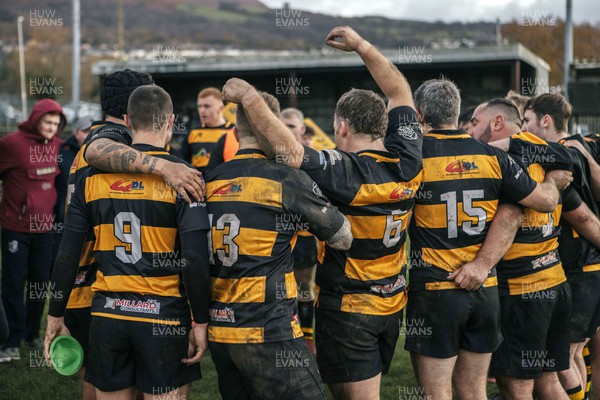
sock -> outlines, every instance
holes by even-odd
[[[582,353],[584,360],[586,368],[587,381],[585,391],[586,398],[588,398],[591,386],[591,379],[592,375],[591,366],[591,359],[589,347],[586,345],[583,350]]]
[[[299,318],[302,331],[306,339],[314,339],[314,300],[307,301],[298,301],[299,311]]]
[[[584,391],[581,386],[582,385],[578,385],[577,387],[567,390],[566,391],[567,395],[568,395],[570,400],[583,400],[585,396]]]

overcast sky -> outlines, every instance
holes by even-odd
[[[300,9],[333,15],[352,16],[380,15],[392,18],[450,22],[494,21],[498,16],[503,23],[513,19],[522,20],[524,13],[537,13],[541,15],[550,14],[564,19],[565,14],[566,0],[409,0],[379,0],[375,1],[355,0],[259,0],[271,8],[279,8],[287,1],[292,9]],[[591,22],[595,24],[600,22],[600,0],[573,0],[573,15],[576,22]]]

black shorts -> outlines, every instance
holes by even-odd
[[[501,315],[501,330],[504,340],[493,354],[490,369],[490,376],[506,376],[521,379],[535,379],[540,377],[543,372],[550,372],[567,370],[569,366],[570,355],[569,350],[571,295],[569,285],[565,282],[552,288],[531,293],[500,297]]]
[[[67,309],[65,313],[64,320],[65,325],[69,330],[71,334],[80,344],[83,350],[84,358],[82,366],[86,368],[87,363],[88,353],[89,333],[91,320],[91,307],[81,308]]]
[[[459,289],[423,291],[409,291],[406,318],[404,332],[406,336],[405,350],[433,358],[448,358],[456,356],[460,349],[477,353],[492,353],[498,347],[499,339],[500,312],[497,286],[493,286],[474,291],[470,291]]]
[[[179,326],[120,320],[111,318],[92,316],[89,345],[89,361],[85,379],[100,390],[106,392],[116,391],[135,386],[142,392],[152,394],[164,394],[201,378],[200,364],[187,366],[180,361],[187,357],[189,326],[181,325]]]
[[[595,271],[591,272],[579,272],[567,274],[567,280],[571,288],[572,296],[571,330],[570,339],[572,343],[582,342],[586,339],[592,337],[600,323],[600,271]]]
[[[294,269],[299,269],[299,270],[311,268],[315,266],[317,262],[317,242],[315,236],[302,236],[298,235],[296,243],[293,251],[294,259]]]
[[[316,308],[315,313],[315,338],[317,353],[317,360],[324,383],[358,382],[371,378],[381,373],[386,374],[389,369],[394,353],[400,330],[403,312],[382,316],[353,313]]]
[[[303,337],[286,341],[254,344],[229,344],[213,342],[209,342],[209,347],[218,375],[219,390],[223,400],[263,399],[267,400],[274,399],[325,399],[324,389],[317,366]]]

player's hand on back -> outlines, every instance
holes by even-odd
[[[561,191],[567,188],[573,180],[573,174],[571,171],[563,170],[554,170],[546,172],[545,182],[550,182],[555,184],[557,188]]]
[[[448,279],[453,281],[463,289],[470,290],[479,290],[487,278],[489,273],[489,268],[484,264],[474,260],[474,261],[463,265],[456,270],[450,275],[449,274]]]
[[[359,51],[361,45],[370,45],[367,41],[362,38],[359,34],[350,27],[346,26],[342,26],[340,27],[336,27],[331,30],[327,36],[326,40],[326,44],[331,47],[348,52],[355,51]]]
[[[254,90],[253,86],[247,82],[241,79],[237,78],[230,78],[222,88],[222,95],[224,100],[227,101],[239,104],[241,104],[244,96],[249,90]]]
[[[176,163],[170,162],[167,166],[163,168],[160,174],[161,178],[171,187],[179,193],[187,203],[195,202],[189,197],[188,193],[197,201],[203,201],[205,192],[205,181],[201,178],[202,174],[197,170],[189,167],[182,163]]]
[[[208,327],[208,323],[203,324],[194,324],[189,335],[188,358],[182,359],[182,362],[188,365],[194,364],[200,362],[204,356],[208,348],[207,331]]]
[[[48,315],[47,318],[47,324],[44,342],[44,354],[47,364],[51,365],[49,350],[52,343],[55,338],[61,335],[71,335],[70,332],[64,323],[64,317],[55,317]]]

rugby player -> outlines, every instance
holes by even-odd
[[[65,208],[68,210],[68,204],[78,178],[91,168],[83,157],[89,139],[93,134],[97,137],[127,130],[122,115],[126,113],[129,96],[138,86],[154,84],[151,75],[130,70],[125,70],[113,73],[104,78],[102,83],[101,98],[102,111],[106,117],[104,121],[93,121],[92,126],[92,134],[87,137],[72,163],[67,180],[68,188]],[[93,256],[94,238],[94,230],[90,229],[80,258],[78,271],[74,286],[69,298],[65,314],[65,324],[74,338],[81,344],[84,355],[83,365],[80,371],[80,375],[82,383],[82,394],[84,400],[95,400],[95,391],[93,386],[84,379],[86,370],[88,349],[89,329],[91,318],[91,309],[93,294],[91,287],[96,278],[97,264]]]
[[[334,118],[334,137],[338,150],[317,151],[300,145],[286,127],[270,112],[250,84],[238,79],[229,80],[223,90],[226,99],[243,104],[265,150],[274,158],[307,172],[319,185],[325,194],[351,221],[354,240],[352,247],[344,252],[326,245],[320,252],[317,273],[316,332],[317,358],[320,372],[336,399],[379,399],[381,374],[388,372],[398,338],[406,296],[406,230],[422,174],[421,155],[422,135],[413,106],[410,88],[404,76],[376,49],[349,27],[336,27],[327,35],[327,44],[338,49],[355,52],[361,57],[374,79],[388,99],[387,112],[383,99],[371,91],[354,89],[341,96],[337,103]]]
[[[452,398],[452,384],[460,399],[480,399],[486,397],[486,378],[491,354],[498,346],[499,320],[499,307],[497,277],[493,268],[511,244],[514,236],[514,221],[497,220],[490,226],[500,199],[506,199],[541,212],[553,212],[559,199],[558,186],[562,188],[572,180],[569,172],[555,171],[547,174],[545,183],[537,183],[507,154],[470,137],[467,132],[457,129],[460,101],[458,89],[452,82],[442,79],[425,81],[415,93],[415,104],[420,120],[425,128],[423,150],[424,176],[410,228],[411,248],[410,290],[407,311],[407,324],[426,327],[425,331],[413,329],[407,330],[406,349],[410,351],[417,378],[427,395],[443,400]],[[492,239],[483,244],[486,234]]]
[[[598,220],[584,203],[578,202],[573,187],[569,187],[555,210],[550,213],[539,213],[534,210],[505,204],[500,205],[495,217],[510,221],[523,221],[518,228],[514,242],[497,266],[501,314],[501,330],[504,340],[492,356],[491,375],[495,376],[502,395],[512,399],[526,398],[530,399],[535,386],[535,392],[539,399],[569,399],[560,383],[556,371],[569,369],[569,334],[571,295],[558,251],[559,222],[562,215],[581,232],[593,230],[592,224],[600,224]],[[538,182],[543,180],[546,168],[556,167],[569,168],[578,162],[576,155],[556,143],[548,143],[528,132],[521,132],[519,111],[513,103],[505,99],[494,99],[478,106],[473,115],[470,135],[485,142],[493,140],[492,144],[507,150],[512,157],[523,164],[532,178]],[[588,227],[578,226],[577,213],[587,213],[590,217],[587,221]]]
[[[182,157],[204,174],[221,163],[230,159],[234,156],[238,148],[238,144],[233,135],[233,124],[225,120],[223,113],[224,105],[220,90],[213,87],[209,87],[201,90],[198,94],[197,99],[197,107],[201,125],[191,130],[182,146]],[[209,168],[209,160],[214,159],[213,163]]]
[[[316,348],[314,342],[314,280],[313,278],[317,261],[317,243],[315,237],[307,231],[299,231],[293,252],[294,256],[294,274],[299,291],[298,299],[299,319],[302,330],[308,346],[313,356],[316,356]],[[281,120],[290,130],[299,144],[305,141],[306,126],[304,124],[304,116],[302,112],[295,108],[287,108],[281,111]]]
[[[239,105],[237,109],[237,125],[233,130],[239,141],[239,150],[232,160],[215,168],[207,177],[207,204],[212,226],[211,295],[209,338],[209,347],[218,372],[219,390],[223,399],[325,399],[323,386],[314,360],[303,337],[297,314],[297,288],[293,273],[293,258],[292,251],[298,230],[306,229],[335,249],[342,250],[348,249],[352,242],[350,222],[323,197],[318,185],[304,173],[270,161],[260,149],[256,136],[257,132],[249,124],[245,109]],[[273,113],[279,115],[279,104],[273,96],[256,93],[262,103]],[[301,227],[285,223],[291,219],[300,223]],[[283,124],[287,134],[291,134]]]
[[[89,345],[89,359],[86,379],[95,387],[97,399],[134,399],[137,388],[146,395],[178,396],[189,391],[185,386],[201,377],[199,366],[190,366],[200,360],[207,348],[207,334],[209,291],[209,278],[207,236],[209,225],[205,202],[188,204],[158,176],[137,174],[116,174],[89,168],[80,176],[70,202],[64,234],[53,273],[52,284],[58,294],[50,304],[45,342],[45,355],[48,360],[50,344],[57,335],[70,333],[64,323],[64,312],[76,275],[81,252],[90,228],[95,232],[94,256],[98,263],[97,279],[92,286],[94,293]],[[183,162],[168,154],[164,148],[168,132],[172,128],[174,119],[171,97],[159,86],[147,85],[135,89],[129,99],[125,121],[133,134],[133,146],[139,151],[148,152],[172,162]],[[171,327],[170,333],[157,334],[156,327]],[[181,294],[180,274],[184,280],[187,297]],[[166,262],[157,268],[156,259]],[[155,121],[159,117],[165,123],[157,125]],[[196,323],[191,327],[190,315]]]
[[[600,238],[600,231],[596,230],[585,236],[564,218],[560,220],[562,229],[559,241],[559,251],[572,293],[572,304],[570,344],[571,359],[569,370],[559,372],[560,380],[571,399],[583,399],[587,376],[582,351],[588,341],[595,334],[600,322],[600,254],[600,246],[591,244],[586,238]],[[585,142],[580,135],[570,135],[566,131],[571,113],[571,107],[562,95],[555,94],[543,94],[530,100],[525,108],[524,121],[524,128],[528,131],[548,142],[558,142],[574,140],[580,141],[585,146]],[[598,208],[590,187],[589,164],[582,155],[584,167],[573,183],[582,202],[586,204],[595,216],[599,215]],[[592,360],[600,355],[600,348],[591,349]],[[579,218],[586,219],[584,214]]]

